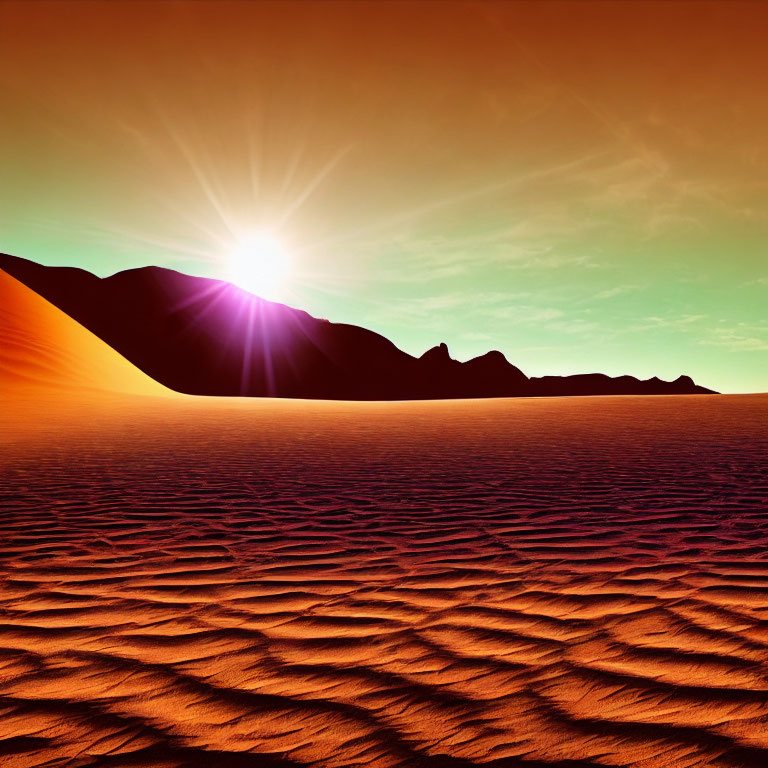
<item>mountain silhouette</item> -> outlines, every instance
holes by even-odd
[[[451,358],[444,342],[416,358],[399,349],[385,337],[364,328],[315,318],[303,311],[261,299],[225,281],[195,277],[160,267],[133,268],[102,279],[80,268],[44,266],[18,257],[0,254],[0,268],[69,315],[158,382],[178,392],[199,395],[280,397],[318,399],[381,400],[620,394],[678,394],[711,393],[684,375],[669,383],[656,378],[641,380],[628,376],[613,378],[600,374],[529,378],[496,350],[462,363]]]

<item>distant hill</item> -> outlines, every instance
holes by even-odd
[[[80,268],[48,267],[10,255],[0,255],[0,267],[84,326],[152,378],[175,391],[199,395],[256,396],[322,399],[379,400],[618,394],[711,394],[684,375],[669,383],[656,378],[641,380],[628,376],[613,378],[600,374],[529,378],[499,352],[493,351],[463,363],[452,359],[445,344],[437,345],[418,358],[408,355],[383,336],[360,327],[318,319],[300,310],[264,300],[224,281],[195,277],[160,267],[133,268],[102,279]]]

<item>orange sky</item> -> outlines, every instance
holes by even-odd
[[[734,390],[768,388],[768,328],[765,324],[768,163],[768,4],[732,2],[318,2],[0,3],[0,83],[5,111],[0,120],[0,249],[48,263],[75,264],[103,273],[154,262],[199,274],[226,276],[226,256],[238,234],[253,228],[278,229],[294,254],[294,276],[277,298],[327,317],[370,326],[414,353],[445,339],[460,358],[498,347],[530,374],[593,370],[641,375],[690,373],[706,385]]]

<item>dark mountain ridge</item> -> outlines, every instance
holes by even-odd
[[[225,281],[195,277],[160,267],[130,269],[102,279],[80,268],[44,266],[18,257],[0,254],[0,267],[76,320],[153,378],[175,391],[199,395],[256,396],[319,399],[378,400],[617,394],[710,394],[684,375],[672,382],[623,376],[614,378],[599,374],[529,378],[500,352],[492,351],[463,363],[452,359],[444,342],[416,358],[404,352],[383,336],[361,327],[318,319],[305,312],[261,299]]]

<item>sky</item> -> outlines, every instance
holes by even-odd
[[[287,275],[267,296],[324,318],[369,327],[416,356],[442,341],[459,360],[497,348],[529,375],[599,372],[671,379],[686,373],[703,385],[725,392],[768,391],[768,4],[761,2],[554,2],[322,2],[57,2],[0,2],[0,250],[47,264],[78,266],[102,275],[151,263],[206,277],[231,278],[233,254],[252,233],[271,233],[289,256]]]

